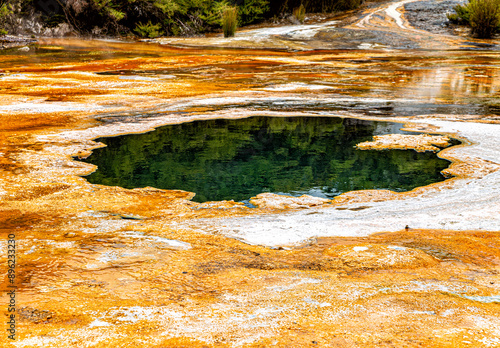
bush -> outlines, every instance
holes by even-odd
[[[284,14],[293,12],[293,9],[298,8],[301,4],[305,4],[309,13],[331,13],[339,11],[355,9],[356,8],[363,3],[363,0],[287,0],[285,1],[272,1],[270,4],[270,12],[271,16],[274,14]]]
[[[452,9],[454,9],[456,13],[452,14],[447,14],[448,19],[452,22],[454,23],[468,25],[469,23],[469,10],[468,5],[457,5]]]
[[[235,34],[237,26],[238,19],[238,15],[237,8],[235,7],[225,7],[227,8],[223,11],[222,18],[222,26],[224,34],[224,37],[233,37]]]
[[[448,18],[455,23],[469,25],[471,28],[472,34],[480,38],[490,38],[500,30],[500,0],[469,0],[469,3],[465,5],[457,5],[454,9],[456,13],[448,15]]]
[[[245,0],[243,4],[239,6],[240,24],[243,25],[251,24],[260,21],[264,19],[266,15],[268,15],[270,9],[268,0]]]
[[[5,35],[9,32],[5,29],[6,22],[8,18],[12,13],[11,7],[7,3],[7,1],[4,1],[0,0],[0,35]]]
[[[336,11],[340,11],[356,9],[357,8],[363,4],[363,0],[340,0],[336,3],[335,7]]]
[[[472,31],[472,33],[481,38],[490,38],[498,31],[500,22],[500,1],[496,0],[473,0],[469,2],[469,21]]]
[[[363,0],[287,0],[281,1],[259,0],[40,0],[0,0],[0,28],[15,32],[17,23],[17,18],[30,15],[34,13],[39,15],[46,27],[55,27],[60,23],[68,22],[79,34],[102,35],[127,35],[133,32],[145,37],[153,37],[164,34],[169,35],[184,35],[189,36],[212,31],[223,27],[225,34],[229,36],[233,36],[237,26],[250,24],[270,18],[288,17],[293,11],[299,21],[303,21],[306,6],[308,12],[333,12],[346,9],[351,9],[360,4]],[[47,7],[49,3],[54,5],[52,10],[48,11]],[[237,22],[233,21],[236,13]]]
[[[294,17],[301,23],[304,23],[305,17],[305,12],[306,14],[305,7],[301,4],[299,7],[294,9],[293,12]]]
[[[139,23],[134,30],[137,33],[142,37],[153,38],[160,36],[164,33],[160,30],[161,26],[160,24],[152,24],[150,20],[149,22],[145,24]]]

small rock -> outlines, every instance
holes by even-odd
[[[49,320],[53,317],[53,313],[47,310],[40,310],[29,307],[23,307],[18,310],[18,313],[21,320],[37,323]]]
[[[293,15],[291,15],[287,18],[292,24],[296,25],[300,25],[301,24],[299,20]]]

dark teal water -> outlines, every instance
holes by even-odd
[[[439,172],[449,166],[449,162],[439,158],[433,153],[421,153],[411,150],[363,151],[354,148],[358,142],[372,140],[372,136],[398,132],[399,124],[327,117],[252,117],[238,120],[219,120],[199,121],[162,127],[149,133],[97,139],[108,146],[97,150],[85,161],[98,165],[98,170],[86,177],[91,183],[132,188],[149,186],[165,189],[180,189],[196,193],[195,201],[229,200],[244,201],[262,192],[286,193],[297,196],[305,193],[317,196],[330,198],[347,191],[365,189],[388,189],[399,192],[445,180]]]

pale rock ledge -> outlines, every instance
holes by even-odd
[[[271,193],[261,193],[251,199],[250,203],[260,208],[285,209],[303,208],[307,208],[316,206],[320,206],[324,204],[329,204],[331,200],[323,198],[304,195],[297,197],[282,195]]]
[[[413,149],[419,152],[431,151],[436,152],[440,151],[443,148],[451,145],[450,137],[446,136],[423,134],[414,135],[400,134],[387,134],[389,135],[375,136],[373,141],[363,142],[356,145],[356,149],[367,150],[403,149]]]

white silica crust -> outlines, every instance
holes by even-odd
[[[479,179],[455,179],[453,185],[448,185],[439,190],[431,190],[417,196],[403,199],[366,203],[370,207],[358,211],[345,209],[338,210],[333,207],[313,208],[285,213],[228,218],[203,220],[203,224],[209,224],[221,234],[253,244],[272,246],[294,244],[303,242],[313,237],[324,236],[364,236],[377,232],[403,230],[407,225],[411,228],[461,230],[479,230],[498,231],[500,226],[500,171],[496,171]],[[422,121],[439,127],[439,131],[454,133],[471,141],[474,145],[451,148],[447,153],[457,158],[470,160],[481,159],[500,164],[500,125],[478,123],[439,121],[428,119]],[[191,228],[201,228],[199,224],[192,224]],[[354,207],[360,204],[350,204]]]
[[[377,232],[388,232],[401,230],[407,226],[411,228],[461,230],[478,230],[499,231],[500,221],[500,169],[488,175],[475,177],[455,179],[448,183],[436,185],[416,195],[398,195],[389,200],[382,199],[378,202],[342,204],[342,211],[334,205],[324,204],[320,207],[310,206],[304,209],[270,214],[228,218],[199,219],[183,223],[178,227],[195,229],[200,232],[210,233],[214,232],[252,244],[275,246],[301,243],[311,238],[322,236],[364,236]],[[447,158],[452,158],[465,162],[467,166],[488,161],[491,167],[500,167],[500,149],[497,144],[500,137],[500,124],[445,121],[437,120],[429,115],[429,118],[392,118],[386,121],[403,123],[416,121],[419,125],[428,124],[437,128],[436,132],[454,135],[468,140],[473,145],[453,147],[445,150]],[[204,119],[223,118],[241,118],[253,116],[318,116],[318,114],[277,112],[239,109],[236,116],[233,110],[220,111],[188,117],[167,113],[133,122],[105,124],[83,130],[73,130],[51,135],[41,135],[36,138],[41,141],[63,140],[68,141],[83,141],[85,150],[89,150],[97,145],[88,143],[89,139],[105,136],[146,132],[160,126]],[[211,98],[203,100],[205,105],[241,101],[237,98]],[[75,152],[74,148],[55,147],[53,152],[70,151],[72,156]],[[81,171],[84,175],[89,169],[85,167]],[[166,109],[175,108],[179,103]],[[298,102],[305,99],[297,98]]]

